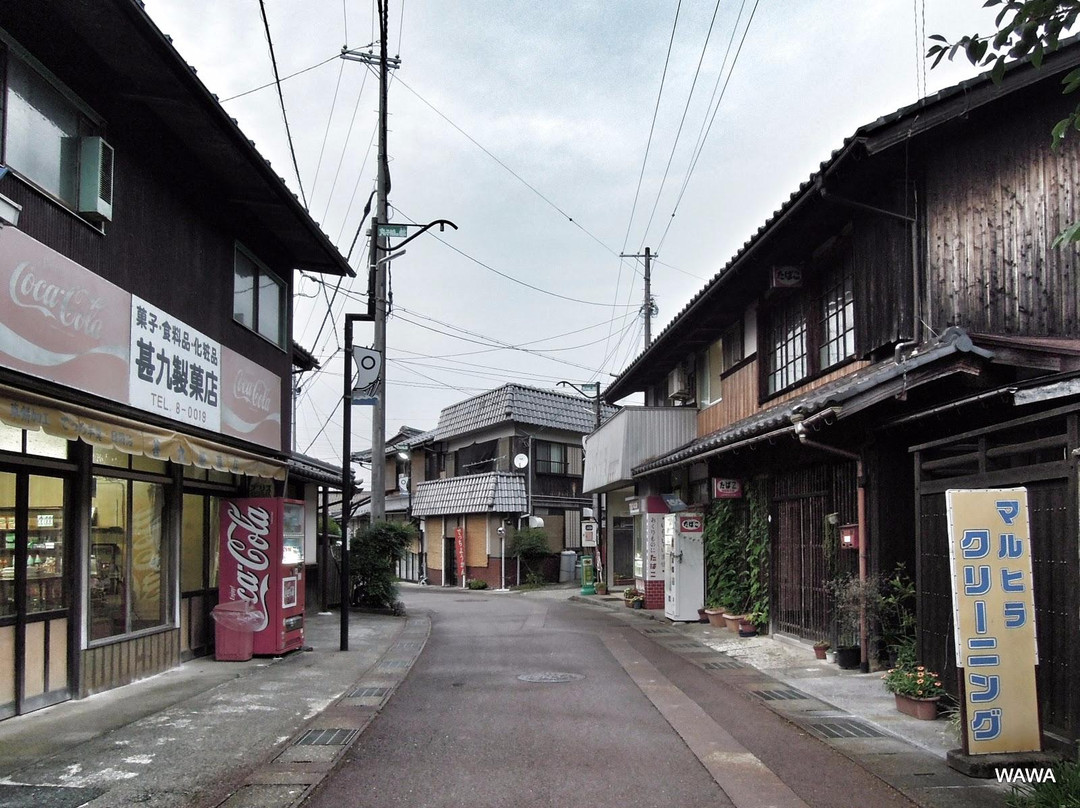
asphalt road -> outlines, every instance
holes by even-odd
[[[407,679],[333,772],[304,804],[306,808],[488,806],[629,806],[665,808],[703,806],[791,806],[910,808],[914,804],[857,765],[774,714],[736,685],[743,671],[705,670],[650,639],[642,630],[643,621],[628,621],[594,607],[541,597],[436,589],[405,592],[409,612],[428,612],[432,621],[431,638]]]

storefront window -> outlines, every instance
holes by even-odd
[[[21,452],[22,448],[22,430],[0,422],[0,450],[15,452]]]
[[[92,539],[89,565],[90,597],[90,640],[96,640],[162,625],[166,620],[168,566],[164,542],[165,487],[159,483],[95,476],[91,504]]]
[[[218,532],[220,501],[218,497],[193,494],[184,494],[183,501],[181,564],[181,591],[186,593],[215,588],[217,583],[219,537]],[[203,566],[208,558],[209,563]]]
[[[66,439],[52,436],[37,430],[28,430],[26,434],[26,454],[55,458],[66,459],[67,455],[68,443]]]

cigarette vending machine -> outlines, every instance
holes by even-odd
[[[277,655],[302,647],[304,610],[303,502],[276,498],[248,498],[221,501],[219,603],[241,600],[262,615],[254,624],[252,652],[258,655]]]
[[[665,617],[674,621],[698,621],[698,610],[704,606],[703,514],[685,511],[664,516],[664,544],[666,577],[665,582]]]

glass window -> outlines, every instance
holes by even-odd
[[[94,476],[91,504],[91,550],[89,562],[89,598],[90,640],[96,640],[165,624],[167,620],[168,590],[168,565],[164,533],[165,487],[159,483]]]
[[[537,472],[548,473],[565,474],[569,472],[566,445],[539,441],[535,444],[536,466]]]
[[[12,427],[0,421],[0,450],[14,452],[22,452],[22,444],[23,430],[16,427]]]
[[[219,538],[218,526],[220,501],[218,497],[186,493],[183,498],[183,510],[181,548],[181,591],[186,593],[210,589],[217,586]]]
[[[16,614],[15,564],[16,542],[16,474],[0,471],[0,547],[0,617],[8,617]]]
[[[845,260],[824,276],[820,316],[821,347],[819,360],[821,369],[827,368],[853,356],[855,352],[853,273],[851,262]]]
[[[93,464],[127,469],[129,461],[129,455],[114,448],[107,448],[99,446],[93,446]]]
[[[789,387],[807,376],[809,371],[807,352],[807,321],[800,301],[796,300],[789,304],[774,310],[770,317],[766,338],[766,367],[767,393],[772,394]]]
[[[286,301],[285,284],[238,245],[235,251],[234,272],[234,319],[239,323],[263,336],[280,347],[285,346]]]
[[[27,430],[26,435],[26,453],[29,454],[53,458],[67,459],[68,443],[66,439],[49,435],[39,430]]]

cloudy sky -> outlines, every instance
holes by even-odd
[[[387,434],[404,425],[430,429],[446,405],[513,380],[541,387],[609,380],[641,352],[643,276],[640,262],[618,258],[620,253],[656,252],[651,285],[660,310],[652,327],[655,335],[856,127],[973,74],[965,62],[930,70],[920,55],[930,34],[988,33],[994,27],[980,0],[681,0],[390,0],[390,55],[401,55],[389,92],[392,220],[400,222],[452,219],[461,229],[420,236],[391,267],[393,311],[388,327]],[[324,363],[323,371],[303,377],[297,408],[296,450],[337,463],[341,462],[343,312],[365,310],[366,255],[360,214],[374,186],[377,77],[363,64],[337,58],[343,47],[364,49],[377,38],[373,0],[263,0],[300,177],[293,168],[259,0],[145,0],[147,11],[312,213],[360,276],[336,289],[334,279],[300,279],[293,336]],[[354,408],[352,448],[370,447],[371,408]],[[370,345],[370,326],[359,324],[354,341]]]

